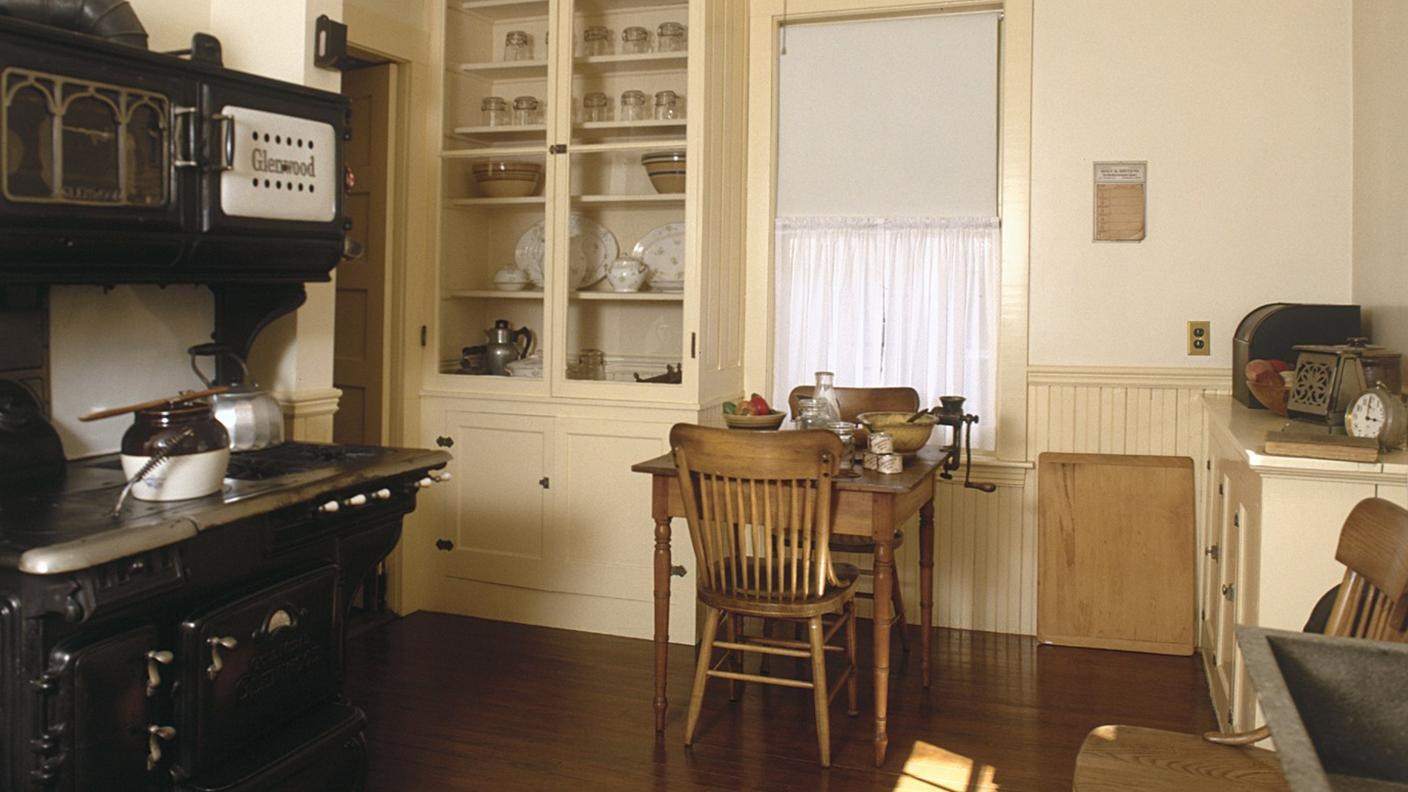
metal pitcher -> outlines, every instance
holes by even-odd
[[[533,346],[532,332],[525,327],[514,330],[506,319],[496,320],[494,327],[486,331],[488,341],[485,347],[485,359],[488,373],[494,375],[508,375],[507,364],[529,355]]]
[[[284,441],[283,415],[276,399],[271,395],[259,389],[250,376],[244,360],[223,344],[207,344],[195,345],[187,350],[191,357],[191,369],[208,388],[214,383],[215,375],[207,378],[198,365],[197,358],[203,356],[224,357],[237,363],[241,374],[240,380],[230,384],[229,390],[214,397],[212,401],[215,417],[228,430],[230,451],[252,450],[278,445]]]

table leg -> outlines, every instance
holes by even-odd
[[[874,740],[876,766],[882,766],[887,750],[888,743],[887,722],[891,623],[893,619],[892,589],[894,582],[893,533],[889,537],[876,540],[873,582],[874,590],[874,614],[873,619],[874,647],[873,651],[874,677],[875,735]]]
[[[658,733],[664,731],[667,706],[666,691],[669,638],[670,581],[671,573],[671,523],[668,515],[662,516],[656,515],[655,520],[654,585],[655,696],[654,701],[655,728]]]
[[[920,576],[919,580],[921,613],[922,686],[927,689],[931,682],[931,646],[933,585],[934,525],[933,519],[934,509],[933,500],[929,500],[920,509],[919,516]]]

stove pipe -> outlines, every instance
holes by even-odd
[[[113,42],[143,49],[147,48],[147,33],[128,0],[0,0],[0,16],[10,16],[28,21],[99,37]]]

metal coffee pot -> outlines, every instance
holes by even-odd
[[[253,450],[281,444],[284,440],[283,416],[277,400],[271,395],[259,389],[250,376],[244,360],[222,344],[200,344],[190,348],[191,366],[197,377],[208,387],[212,386],[215,376],[207,378],[198,366],[197,358],[202,356],[223,357],[237,363],[241,376],[240,380],[230,385],[228,390],[215,396],[212,401],[215,418],[226,427],[229,438],[229,448],[233,451]]]
[[[508,320],[496,320],[494,327],[485,331],[488,341],[485,346],[485,361],[487,365],[487,373],[494,375],[508,375],[507,364],[529,355],[533,347],[533,339],[531,331],[525,327],[514,330]]]

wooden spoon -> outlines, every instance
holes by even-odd
[[[929,414],[929,412],[925,410],[920,411],[916,412],[905,420],[904,423],[911,423],[915,421],[921,417]]]
[[[80,421],[87,422],[180,402],[190,401],[226,392],[230,386],[222,385],[196,391],[188,391],[182,392],[175,396],[112,408],[105,409],[78,416]]]

